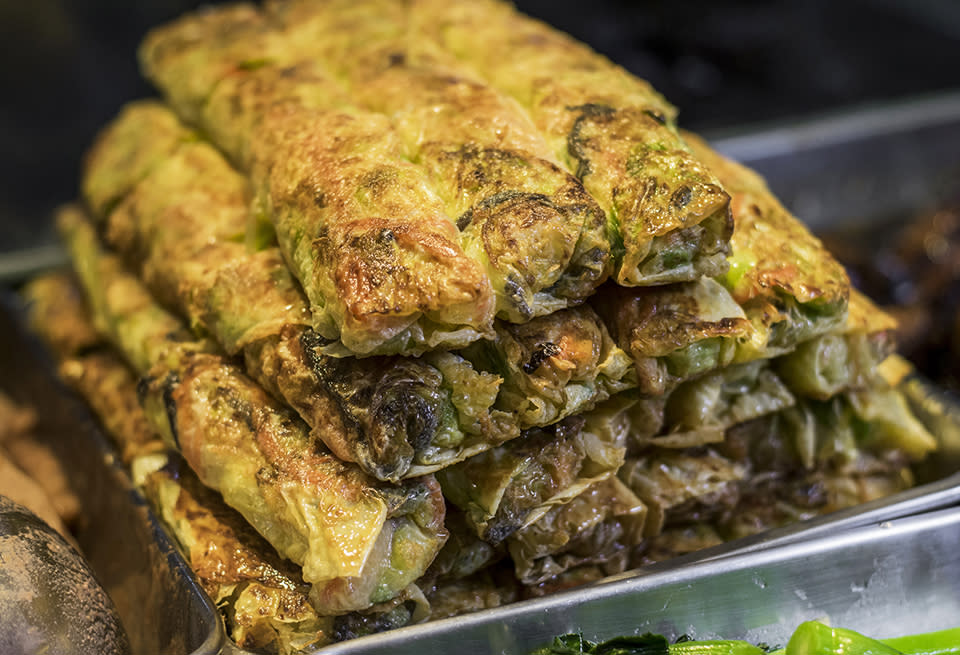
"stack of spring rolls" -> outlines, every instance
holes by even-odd
[[[63,375],[89,398],[211,597],[223,608],[230,634],[240,645],[286,653],[422,620],[458,614],[588,582],[639,565],[898,491],[910,485],[910,466],[937,445],[907,407],[882,363],[892,352],[892,320],[850,288],[845,271],[752,172],[724,158],[695,136],[678,131],[674,109],[654,90],[586,47],[496,0],[277,0],[209,8],[152,31],[140,48],[141,66],[165,100],[132,103],[97,137],[84,165],[81,203],[62,209],[57,220],[73,264],[72,275],[39,280],[27,289],[34,324],[61,358]]]

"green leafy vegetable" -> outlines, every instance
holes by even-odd
[[[693,641],[679,642],[670,646],[670,655],[765,655],[766,651],[761,647],[742,640],[710,640],[708,641]]]
[[[900,651],[879,641],[872,639],[852,630],[841,628],[832,628],[822,623],[815,621],[808,621],[800,625],[794,633],[786,647],[783,655],[900,655]]]
[[[905,653],[912,655],[952,655],[960,653],[960,627],[944,630],[883,640],[884,643]]]
[[[599,643],[594,643],[584,639],[581,634],[568,634],[557,637],[551,645],[534,651],[531,655],[669,655],[671,650],[666,639],[661,635],[647,633],[639,636],[621,636]]]
[[[832,627],[817,621],[808,621],[800,625],[793,634],[786,647],[771,651],[765,644],[756,645],[740,640],[708,640],[696,641],[683,637],[672,645],[661,635],[649,633],[638,636],[622,636],[598,643],[588,641],[579,633],[567,634],[556,637],[550,645],[533,651],[529,655],[763,655],[769,651],[770,655],[960,655],[960,627],[922,634],[883,640],[876,640],[849,629]]]

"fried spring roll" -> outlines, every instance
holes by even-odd
[[[734,428],[751,436],[750,457],[762,468],[778,470],[801,467],[810,470],[829,460],[848,461],[856,459],[858,452],[865,451],[884,456],[889,455],[917,462],[937,449],[937,441],[914,415],[902,393],[895,388],[875,387],[865,390],[847,391],[825,401],[803,398],[793,407]],[[744,457],[743,446],[737,450]]]
[[[725,431],[734,425],[793,406],[796,401],[792,391],[773,369],[769,360],[760,360],[741,364],[736,364],[712,372],[679,386],[666,401],[664,423],[669,427],[664,434],[651,438],[648,443],[664,447],[688,447],[723,441]]]
[[[667,392],[680,383],[726,365],[785,355],[813,338],[843,332],[848,318],[849,281],[843,268],[810,232],[779,203],[757,174],[720,156],[695,135],[686,136],[697,154],[718,176],[733,197],[731,207],[736,228],[730,242],[733,249],[731,269],[716,282],[703,280],[683,286],[640,290],[616,288],[604,289],[596,304],[617,343],[632,355],[639,369],[641,390],[653,394]],[[869,367],[869,338],[858,347],[850,341],[850,355]],[[829,339],[804,349],[807,359],[832,344]],[[861,323],[871,315],[866,308],[856,321]],[[850,332],[865,331],[867,327],[850,327]]]
[[[794,407],[734,426],[719,449],[733,460],[750,468],[752,473],[742,488],[738,508],[717,526],[726,537],[734,538],[886,496],[913,486],[910,465],[935,451],[938,442],[913,415],[902,395],[894,388],[874,387],[867,390],[844,392],[826,401],[800,397]]]
[[[424,477],[395,486],[374,483],[358,469],[335,458],[321,444],[309,438],[307,427],[288,409],[275,401],[209,344],[179,338],[185,331],[176,319],[157,306],[137,279],[124,272],[118,260],[101,249],[92,228],[78,210],[69,208],[60,213],[57,221],[98,323],[141,373],[147,374],[138,387],[149,420],[166,441],[177,448],[204,483],[220,492],[280,553],[303,567],[304,579],[313,585],[310,599],[319,612],[336,613],[362,609],[394,597],[425,571],[446,538],[443,522],[444,503],[435,479]]]
[[[505,564],[482,570],[467,578],[441,582],[427,593],[431,608],[431,619],[445,618],[497,607],[519,600],[519,587]]]
[[[81,183],[82,197],[94,220],[104,219],[122,198],[159,163],[178,149],[182,144],[197,139],[196,133],[182,124],[175,116],[157,103],[150,101],[141,101],[128,104],[119,118],[102,129],[95,142],[85,155],[84,168],[101,171],[95,176],[83,176]],[[145,148],[143,143],[141,129],[143,123],[139,120],[125,120],[126,113],[150,114],[151,136],[149,147]]]
[[[256,162],[252,176],[262,206],[270,208],[281,249],[311,302],[315,330],[325,337],[339,340],[348,352],[360,354],[415,354],[428,350],[462,346],[490,334],[495,306],[490,281],[482,266],[465,253],[459,231],[419,168],[403,158],[399,142],[386,117],[360,112],[277,111],[267,114],[252,149]]]
[[[485,86],[429,64],[413,66],[409,74],[397,80],[397,65],[388,66],[390,79],[375,82],[380,88],[392,87],[395,96],[420,99],[420,111],[397,112],[380,105],[384,94],[377,94],[377,102],[356,101],[392,115],[404,130],[420,133],[442,127],[426,147],[406,151],[405,156],[427,172],[451,216],[456,216],[466,254],[483,263],[496,291],[496,313],[513,320],[523,320],[561,308],[586,296],[608,273],[609,245],[602,213],[576,180],[552,163],[535,156],[544,147],[521,113]],[[213,88],[202,119],[212,137],[243,166],[252,169],[256,180],[271,166],[268,160],[258,167],[251,142],[255,133],[267,130],[266,115],[278,105],[338,112],[348,111],[348,99],[337,82],[307,56],[331,39],[320,32],[309,46],[298,45],[295,37],[284,33],[283,47],[261,53],[261,64],[232,72]],[[178,34],[199,28],[197,20],[157,31],[144,46],[148,72],[178,65],[153,58],[160,43],[180,38]],[[190,45],[200,57],[205,46],[215,49],[208,54],[212,70],[218,68],[233,46],[217,50],[220,45],[216,38],[209,43]],[[449,117],[451,111],[471,113],[437,125],[437,116]],[[352,39],[361,41],[374,27],[366,27],[364,32],[351,31]],[[397,61],[396,49],[389,46],[385,61]],[[415,120],[433,116],[432,125],[418,125]],[[447,112],[435,112],[438,103],[446,103]],[[224,11],[224,22],[232,21],[232,12]],[[157,78],[162,88],[167,78]]]
[[[252,529],[240,515],[223,503],[219,496],[203,485],[178,457],[170,456],[166,464],[147,474],[142,485],[143,490],[179,543],[190,566],[213,601],[225,611],[229,635],[239,646],[284,654],[309,650],[337,641],[422,620],[429,611],[426,601],[414,584],[392,600],[359,613],[332,616],[319,614],[309,602],[309,585],[305,584],[297,567],[278,557],[270,545]]]
[[[500,606],[517,600],[517,584],[512,572],[505,543],[491,544],[481,539],[465,514],[453,505],[448,505],[446,522],[450,537],[425,575],[420,581],[429,600],[432,620]]]
[[[270,554],[274,550],[237,515],[200,484],[189,470],[172,462],[167,467],[149,474],[144,490],[185,551],[188,562],[209,595],[227,613],[229,634],[238,645],[286,654],[327,639],[332,619],[320,619],[307,601],[307,586],[290,573],[293,566]],[[76,282],[68,274],[54,274],[31,281],[23,291],[29,303],[30,325],[48,342],[59,358],[59,373],[86,399],[122,450],[124,463],[157,469],[156,456],[164,449],[161,439],[151,430],[137,398],[135,376],[95,331]],[[91,336],[80,349],[67,334]]]
[[[158,86],[183,119],[193,125],[201,125],[204,106],[215,87],[226,77],[240,70],[254,69],[268,61],[272,53],[279,44],[276,32],[255,5],[244,1],[195,12],[177,21],[174,28],[159,28],[148,33],[140,45],[139,60],[144,75]]]
[[[622,572],[627,566],[630,549],[643,541],[647,507],[626,486],[614,476],[590,486],[566,504],[554,507],[534,523],[515,532],[507,540],[518,578],[523,585],[539,585],[577,567],[601,566],[607,576]]]
[[[777,371],[795,393],[823,400],[850,389],[865,389],[878,383],[878,368],[883,360],[893,353],[896,322],[856,289],[851,289],[847,321],[842,329],[807,341],[799,345],[796,350],[774,360]]]
[[[185,144],[148,174],[126,195],[107,220],[107,240],[139,267],[148,286],[167,305],[178,309],[195,327],[212,336],[229,354],[244,353],[248,374],[296,409],[313,430],[342,460],[353,461],[379,479],[395,480],[419,475],[467,457],[519,433],[504,411],[490,410],[498,391],[499,378],[473,369],[463,358],[449,353],[430,353],[422,358],[377,357],[361,360],[335,358],[322,354],[323,339],[310,328],[307,302],[275,246],[252,252],[242,243],[248,216],[249,186],[209,144],[193,142]],[[97,149],[108,153],[111,132],[138,133],[144,149],[150,149],[157,107],[144,104],[124,112],[119,120],[128,125],[139,124],[139,131],[129,127],[108,132]],[[90,167],[87,177],[104,174],[98,167]],[[116,147],[130,148],[129,138]]]
[[[659,534],[667,523],[692,520],[709,521],[735,506],[739,499],[740,485],[751,473],[750,465],[725,456],[713,449],[686,450],[653,449],[637,457],[629,457],[618,473],[620,480],[645,503],[648,509],[644,530],[647,537]]]
[[[549,425],[571,415],[589,410],[610,397],[637,386],[636,373],[632,362],[625,352],[614,343],[602,321],[589,306],[559,311],[521,325],[497,322],[495,340],[475,343],[460,353],[480,370],[500,376],[503,380],[495,406],[517,418],[520,428]]]
[[[53,273],[32,280],[24,287],[23,294],[28,303],[28,315],[31,328],[42,338],[56,355],[58,375],[89,403],[119,450],[123,463],[128,464],[136,457],[163,450],[162,441],[150,427],[140,407],[135,389],[136,378],[125,362],[96,331],[76,280],[68,273]]]
[[[742,491],[739,506],[716,529],[728,540],[750,535],[889,496],[915,486],[911,469],[901,460],[880,457],[867,452],[860,452],[854,461],[842,465],[826,464],[814,470],[781,475],[759,475]]]
[[[492,544],[480,538],[466,514],[454,505],[448,504],[445,523],[449,533],[449,538],[421,581],[427,588],[448,582],[466,579],[504,559],[508,555],[505,543]]]
[[[696,155],[714,172],[731,195],[731,205],[735,226],[730,244],[732,249],[730,269],[721,280],[734,298],[744,309],[752,324],[751,336],[739,344],[736,361],[774,357],[791,351],[800,343],[820,335],[841,329],[847,319],[850,283],[843,266],[833,258],[820,241],[776,199],[761,177],[751,170],[723,157],[698,137],[687,133],[686,138]]]
[[[86,300],[94,326],[99,334],[116,346],[136,374],[141,374],[159,363],[175,365],[190,353],[219,352],[217,345],[210,340],[198,339],[174,316],[161,307],[145,289],[139,279],[127,272],[119,258],[103,250],[93,226],[84,211],[75,206],[66,206],[60,209],[56,217],[57,227],[68,251],[73,269]]]
[[[166,465],[146,475],[142,485],[144,493],[175,537],[188,563],[204,589],[218,607],[225,608],[228,632],[238,646],[282,653],[323,645],[331,640],[333,617],[319,617],[308,601],[309,586],[304,583],[291,563],[278,557],[272,547],[249,526],[241,516],[229,508],[176,458],[171,458]]]
[[[61,271],[43,275],[33,279],[24,286],[22,294],[27,306],[27,316],[30,328],[39,335],[49,348],[60,358],[74,357],[102,346],[105,342],[95,328],[84,300],[82,292],[69,272]]]
[[[615,343],[630,355],[637,369],[638,388],[646,395],[664,395],[683,381],[694,378],[733,362],[740,342],[751,334],[751,325],[743,310],[719,283],[708,277],[697,281],[653,288],[631,289],[606,285],[590,302],[604,320]]]
[[[722,544],[724,540],[715,527],[703,522],[696,522],[691,524],[683,524],[667,527],[659,534],[648,539],[638,551],[633,554],[630,563],[631,567],[640,567],[679,556]]]
[[[779,357],[731,365],[682,384],[671,393],[666,403],[665,423],[670,426],[666,434],[655,437],[649,442],[664,446],[669,441],[681,447],[721,441],[725,430],[735,425],[795,405],[795,396],[826,400],[842,392],[857,390],[863,391],[885,384],[879,372],[881,362],[892,353],[894,320],[852,288],[846,325],[836,331],[821,335],[799,344],[795,350]]]
[[[794,408],[741,424],[729,430],[723,449],[730,456],[750,466],[754,472],[747,484],[742,487],[739,506],[718,527],[726,538],[735,538],[887,496],[909,488],[915,483],[909,464],[936,449],[936,441],[912,415],[895,389],[842,394],[826,402],[803,399]],[[868,406],[863,395],[871,399]]]
[[[937,441],[913,415],[901,393],[885,386],[867,389],[846,391],[824,402],[799,396],[794,405],[727,428],[724,440],[705,449],[675,450],[649,447],[639,455],[630,456],[617,475],[651,508],[647,523],[654,535],[664,526],[675,526],[705,520],[724,533],[737,536],[871,500],[910,486],[909,462],[919,461],[937,448]]]
[[[577,176],[606,213],[614,237],[615,279],[621,285],[648,285],[690,280],[724,273],[732,224],[728,212],[728,197],[713,174],[694,157],[675,129],[673,108],[648,85],[566,35],[516,12],[509,4],[490,0],[463,2],[417,0],[410,8],[410,29],[436,41],[476,71],[495,88],[512,96],[524,107],[566,168]],[[377,11],[382,2],[361,3],[371,11]]]
[[[513,322],[523,322],[583,300],[610,272],[610,245],[604,213],[582,185],[556,162],[546,143],[516,102],[491,88],[460,63],[425,40],[406,33],[403,9],[400,5],[383,6],[383,11],[355,13],[354,8],[328,5],[306,12],[284,11],[285,58],[319,60],[347,81],[352,100],[361,107],[391,117],[405,145],[405,156],[423,168],[450,216],[456,217],[467,254],[484,264],[495,291],[497,316]],[[222,98],[218,88],[211,102]]]
[[[517,530],[536,521],[554,506],[565,504],[589,486],[614,474],[623,462],[627,431],[626,412],[629,402],[615,400],[583,415],[574,416],[547,427],[529,429],[521,437],[437,473],[447,499],[464,511],[480,538],[492,544],[499,543]]]
[[[197,141],[185,145],[137,185],[108,219],[107,239],[141,267],[149,287],[232,353],[243,348],[249,374],[296,409],[340,458],[357,462],[376,478],[393,479],[421,474],[460,460],[518,434],[509,414],[518,415],[520,427],[546,424],[587,408],[633,385],[633,368],[593,313],[585,308],[566,310],[522,325],[498,324],[496,342],[477,344],[461,354],[482,370],[476,371],[456,355],[432,352],[420,359],[402,358],[335,359],[321,354],[322,340],[305,324],[306,304],[274,248],[251,253],[239,242],[246,209],[244,181],[208,146]],[[130,122],[142,120],[141,137],[148,145],[155,112],[128,110],[120,119]],[[493,411],[488,410],[499,385],[496,376],[505,378]]]
[[[273,223],[286,260],[310,300],[314,327],[325,338],[340,342],[343,354],[413,354],[436,348],[462,346],[489,333],[495,309],[490,281],[482,266],[464,253],[460,233],[418,166],[404,158],[401,144],[387,117],[342,105],[337,83],[328,76],[319,82],[323,91],[293,103],[262,102],[266,113],[253,120],[258,124],[249,147],[251,177],[260,206]],[[141,48],[141,59],[147,76],[159,85],[180,113],[189,119],[192,105],[178,102],[179,88],[197,86],[189,95],[202,102],[226,76],[256,67],[243,64],[251,60],[262,63],[279,54],[271,43],[279,33],[263,40],[246,38],[248,33],[262,34],[263,17],[229,8],[186,17],[150,33]],[[235,103],[237,113],[258,104]]]

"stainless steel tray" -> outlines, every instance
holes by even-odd
[[[580,629],[593,638],[652,629],[674,636],[679,634],[741,636],[772,642],[782,640],[799,620],[828,614],[838,622],[888,637],[898,632],[941,627],[960,616],[960,565],[955,546],[960,536],[960,508],[940,511],[960,503],[960,416],[950,401],[918,379],[909,381],[910,397],[945,447],[921,485],[896,496],[680,558],[580,590],[460,618],[426,624],[329,647],[328,653],[468,652],[523,653],[562,632]],[[71,485],[83,496],[85,522],[77,539],[120,610],[136,652],[203,655],[241,652],[227,640],[220,618],[140,496],[133,490],[86,407],[54,379],[50,359],[20,325],[22,312],[8,293],[0,304],[0,389],[18,401],[42,407],[40,432],[68,466]],[[738,135],[714,135],[715,146],[761,170],[784,201],[815,226],[865,220],[918,210],[960,191],[960,94]]]
[[[707,135],[708,139],[721,152],[756,169],[765,176],[771,188],[785,204],[815,230],[852,226],[881,219],[901,218],[950,200],[960,200],[960,92],[868,107],[800,122],[728,131]]]
[[[684,635],[699,638],[741,638],[772,645],[785,643],[793,629],[804,620],[829,618],[832,623],[884,638],[960,626],[960,508],[953,508],[849,530],[741,556],[676,566],[666,563],[650,568],[645,575],[611,579],[605,583],[505,608],[403,629],[330,647],[326,652],[347,655],[411,655],[458,652],[479,655],[522,655],[563,633],[580,632],[593,641],[624,634],[659,632],[671,639]]]

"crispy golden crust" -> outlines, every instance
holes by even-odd
[[[198,81],[212,89],[203,120],[216,122],[209,131],[241,164],[250,166],[262,209],[277,225],[282,249],[311,300],[317,331],[355,353],[419,352],[440,346],[454,347],[489,334],[489,310],[518,323],[582,299],[609,274],[612,252],[618,253],[621,283],[656,284],[722,272],[730,226],[726,196],[677,136],[665,104],[651,89],[580,45],[495,5],[436,18],[423,7],[379,2],[291,3],[274,4],[265,19],[234,8],[225,10],[218,26],[215,11],[157,32],[143,50],[146,73],[173,97]],[[496,71],[481,70],[481,78],[437,44],[446,45],[442,26],[502,21],[523,34],[516,44],[520,59],[559,62],[570,68],[547,98],[533,100],[533,121],[498,85]],[[554,151],[593,185],[599,206],[576,180],[555,165]],[[410,202],[387,202],[378,189],[399,177]],[[209,69],[182,83],[172,73],[182,60]],[[530,78],[528,61],[506,75],[539,88],[544,80]],[[569,123],[538,135],[554,109]],[[478,266],[456,265],[444,257],[447,251],[472,258]],[[167,59],[164,38],[190,52]],[[263,49],[257,65],[239,65],[252,49]],[[308,142],[322,132],[325,148]],[[620,97],[626,104],[613,107],[602,103]],[[444,218],[463,231],[443,229]],[[196,38],[204,29],[210,32],[208,43]],[[255,35],[250,44],[240,43],[248,31]],[[390,244],[379,240],[385,232],[395,237]],[[373,157],[355,158],[359,147]],[[289,128],[304,117],[305,129]],[[366,111],[350,109],[347,97]],[[256,131],[255,145],[244,135]],[[549,140],[566,142],[559,150]],[[373,128],[381,142],[369,139]]]
[[[638,385],[644,394],[661,395],[683,381],[730,363],[734,357],[739,341],[752,332],[751,324],[747,317],[722,286],[707,277],[699,281],[658,287],[632,288],[606,285],[590,302],[604,321],[615,343],[629,354],[637,367]]]
[[[550,162],[529,156],[521,151],[463,145],[431,143],[424,148],[422,158],[439,193],[447,199],[447,208],[455,215],[467,252],[479,261],[485,262],[497,295],[497,313],[501,318],[520,323],[585,299],[609,274],[611,259],[603,212],[578,181]]]
[[[142,488],[180,544],[189,563],[204,588],[225,615],[230,636],[241,647],[280,653],[309,651],[329,643],[402,626],[421,619],[428,609],[420,591],[412,584],[393,599],[359,612],[336,616],[321,615],[311,605],[309,597],[310,587],[304,583],[299,569],[279,556],[237,513],[226,506],[217,494],[204,487],[180,458],[171,457],[164,467],[148,475]]]
[[[137,399],[134,375],[116,352],[108,346],[106,338],[97,333],[80,289],[74,277],[67,273],[53,273],[33,280],[25,287],[24,294],[28,301],[28,314],[31,327],[53,351],[58,360],[58,371],[63,380],[87,400],[117,446],[125,463],[129,463],[134,457],[163,449],[160,439],[149,426]]]
[[[280,406],[255,385],[237,377],[233,367],[214,356],[193,359],[183,371],[171,395],[171,401],[184,411],[177,414],[177,441],[185,456],[202,477],[207,473],[205,448],[238,454],[253,445],[278,474],[305,488],[324,489],[349,504],[357,504],[359,509],[369,500],[375,515],[382,503],[369,493],[367,482],[358,469],[350,468],[332,457],[306,449],[299,453],[289,447],[298,431],[288,411]],[[344,550],[348,555],[347,567],[358,572],[364,550],[351,547]],[[238,385],[243,405],[229,400],[232,385]],[[216,422],[208,422],[210,410],[223,412]],[[252,444],[243,443],[241,435],[253,436]],[[342,535],[347,539],[360,538],[349,534]]]
[[[158,164],[175,151],[185,142],[196,138],[193,132],[182,124],[179,120],[159,103],[152,101],[141,101],[128,104],[116,119],[101,131],[91,148],[85,155],[81,185],[83,198],[88,208],[96,219],[104,219],[120,199],[125,195]],[[152,135],[149,148],[143,148],[142,136],[145,132]]]
[[[191,567],[208,593],[215,599],[223,598],[225,588],[247,581],[256,581],[274,589],[286,591],[289,596],[287,611],[312,611],[308,604],[307,589],[295,567],[290,562],[279,557],[242,517],[223,503],[216,493],[201,484],[193,472],[177,456],[173,456],[166,466],[148,475],[145,482],[145,489],[183,543]]]
[[[368,19],[361,30],[353,29],[354,46],[334,59],[334,64],[346,71],[351,81],[351,97],[359,104],[373,111],[398,116],[398,128],[409,150],[415,154],[431,143],[449,146],[473,144],[480,147],[513,151],[549,161],[555,159],[547,144],[520,106],[512,99],[497,92],[467,68],[429,42],[403,36],[378,38],[375,25]],[[322,27],[317,19],[308,25],[319,38],[343,33],[336,15],[324,14],[316,16],[323,19]],[[286,27],[291,32],[305,31],[298,24]]]
[[[156,368],[143,387],[151,420],[165,422],[184,457],[205,484],[219,491],[281,554],[304,566],[303,578],[314,585],[311,595],[315,607],[326,612],[357,610],[392,597],[425,571],[447,536],[443,527],[443,501],[437,482],[428,478],[411,481],[400,487],[378,487],[358,469],[340,461],[307,437],[307,431],[297,418],[218,356],[189,356],[174,370]]]
[[[897,320],[874,304],[867,296],[855,288],[851,287],[849,301],[847,322],[844,328],[844,333],[864,333],[870,335],[879,335],[887,332],[892,339],[892,333],[897,327]]]
[[[185,15],[170,23],[151,30],[144,39],[139,50],[139,61],[145,75],[161,87],[178,113],[190,124],[199,124],[204,103],[219,81],[239,69],[254,67],[270,57],[272,50],[271,40],[275,34],[254,4],[236,3],[202,10]]]
[[[850,284],[845,270],[830,254],[819,240],[776,199],[762,178],[753,171],[720,155],[694,134],[685,133],[684,137],[696,153],[720,180],[730,194],[735,227],[731,242],[734,263],[728,277],[731,281],[731,291],[738,302],[745,306],[762,298],[772,299],[777,294],[787,294],[802,304],[815,303],[824,307],[846,306],[850,291]]]
[[[489,331],[493,313],[493,296],[484,270],[463,252],[457,230],[434,195],[425,185],[418,169],[402,159],[386,118],[346,112],[278,111],[266,116],[261,137],[253,145],[254,158],[270,175],[262,190],[265,205],[273,208],[278,237],[315,308],[315,327],[325,336],[336,337],[337,325],[343,345],[357,352],[368,352],[380,342],[396,337],[422,316],[439,324],[472,328],[469,341]],[[316,316],[318,306],[327,316]]]
[[[166,306],[175,308],[197,325],[212,334],[231,355],[251,342],[277,332],[283,325],[309,325],[310,315],[301,292],[275,247],[253,252],[244,241],[249,215],[250,190],[246,179],[233,170],[216,150],[206,143],[196,142],[183,145],[134,187],[107,219],[106,240],[140,271],[147,286]],[[152,138],[148,131],[140,135],[142,149],[150,149]],[[105,150],[111,144],[105,140],[101,145]]]
[[[59,375],[86,399],[119,449],[122,461],[127,464],[139,456],[161,451],[164,447],[160,438],[150,426],[144,415],[135,391],[136,379],[119,355],[110,349],[63,360],[59,368]]]
[[[213,343],[197,341],[181,322],[160,307],[143,286],[141,282],[127,271],[118,257],[103,250],[95,231],[85,212],[73,205],[60,208],[56,217],[57,228],[66,245],[75,274],[83,290],[96,329],[117,347],[133,370],[139,373],[145,371],[157,361],[179,356],[180,350],[195,348],[203,350],[216,349]]]
[[[698,224],[715,215],[720,225],[719,239],[729,239],[732,226],[727,215],[728,196],[702,164],[691,156],[684,146],[649,109],[593,103],[583,103],[572,108],[564,103],[567,120],[551,128],[559,134],[567,134],[567,151],[576,164],[576,172],[594,196],[616,216],[626,250],[617,281],[626,285],[633,279],[632,269],[641,266],[654,238]],[[549,97],[541,102],[559,106],[565,99]]]
[[[126,196],[108,220],[107,238],[141,271],[145,282],[167,305],[178,309],[196,328],[215,337],[230,355],[243,351],[248,372],[277,397],[284,399],[302,415],[317,435],[342,459],[355,462],[380,479],[393,480],[420,475],[468,456],[517,433],[517,427],[493,416],[490,409],[496,389],[487,376],[453,364],[442,371],[426,359],[380,357],[364,362],[329,357],[322,352],[327,342],[309,328],[310,315],[304,295],[290,274],[276,246],[253,252],[241,236],[248,219],[246,181],[208,144],[198,142],[186,144],[161,163]],[[144,148],[149,148],[151,137],[148,131],[140,135]],[[470,398],[453,409],[454,399],[468,393]]]
[[[449,216],[456,217],[468,255],[486,264],[497,296],[497,315],[521,322],[583,298],[609,273],[609,251],[604,214],[576,179],[556,165],[546,143],[516,102],[494,90],[433,44],[404,34],[406,15],[393,16],[391,11],[369,13],[362,22],[348,9],[328,7],[284,25],[285,35],[300,56],[314,54],[348,79],[352,101],[366,109],[391,116],[409,158],[425,169]]]
[[[190,315],[191,304],[199,308],[203,307],[217,269],[233,257],[245,255],[244,237],[249,211],[249,189],[246,181],[228,166],[219,153],[202,141],[185,145],[162,162],[125,197],[107,219],[106,241],[119,252],[135,270],[139,269],[145,282],[164,305],[178,309],[183,314]],[[247,329],[255,330],[258,319],[270,322],[305,320],[305,316],[285,307],[290,304],[285,297],[270,306],[254,305],[247,308],[248,322]],[[244,336],[222,333],[213,322],[213,333],[229,351],[235,352],[241,344],[233,343]],[[150,148],[151,137],[146,133],[141,136],[143,149]],[[257,278],[255,273],[243,275],[248,279]],[[242,288],[246,282],[238,279],[237,284]]]
[[[528,110],[535,124],[568,169],[575,174],[609,215],[622,249],[614,276],[620,284],[659,284],[721,273],[730,227],[728,197],[714,177],[691,154],[675,130],[672,108],[648,86],[576,41],[518,13],[504,3],[484,1],[451,3],[440,0],[421,0],[412,4],[410,23],[478,71],[494,87],[513,96]],[[698,225],[703,229],[684,233],[683,263],[661,261],[654,254],[664,246],[655,242],[656,238]]]
[[[254,163],[250,152],[253,135],[261,129],[263,118],[273,106],[281,106],[293,108],[322,109],[348,104],[349,100],[346,90],[334,76],[316,61],[302,60],[289,65],[265,61],[258,65],[239,68],[220,80],[204,106],[201,119],[206,133],[242,170],[249,171]]]
[[[391,598],[423,573],[447,536],[443,528],[443,499],[437,482],[428,477],[395,486],[375,484],[357,468],[335,458],[318,442],[311,440],[307,429],[293,411],[274,400],[221,354],[209,354],[210,344],[188,338],[176,319],[157,306],[138,280],[123,270],[115,258],[102,250],[90,225],[75,210],[62,212],[59,221],[93,311],[125,356],[147,375],[139,388],[148,419],[170,444],[176,444],[204,483],[220,492],[283,555],[304,566],[304,579],[314,584],[314,605],[331,612],[357,610]]]
[[[32,280],[24,287],[22,294],[27,303],[28,315],[30,326],[59,357],[66,357],[76,355],[102,344],[103,340],[94,327],[80,290],[69,272],[58,272],[45,275]]]
[[[253,73],[248,84],[226,83],[237,95],[219,94],[219,115],[230,119],[226,142],[239,150],[233,157],[244,160],[247,146],[237,133],[256,125],[255,142],[249,145],[249,163],[261,208],[273,219],[286,257],[310,299],[315,315],[315,326],[326,338],[339,338],[347,349],[368,355],[394,338],[393,352],[462,344],[488,333],[494,308],[489,282],[482,268],[463,254],[457,230],[415,166],[404,159],[386,118],[359,111],[336,111],[337,95],[320,75],[285,67],[277,75],[300,75],[293,85]],[[154,33],[141,52],[147,74],[162,87],[182,116],[191,117],[189,101],[185,110],[176,95],[185,92],[205,101],[218,83],[228,77],[247,78],[243,69],[270,65],[271,46],[258,40],[264,24],[245,11],[237,22],[234,7],[204,14],[195,20],[184,19]],[[178,76],[183,61],[204,71]],[[241,66],[253,52],[266,56],[255,65]],[[251,43],[244,40],[249,29],[256,35]],[[204,95],[189,88],[193,83],[204,89]],[[162,54],[182,50],[168,61]],[[321,94],[298,84],[330,91]],[[278,91],[278,98],[256,97]],[[197,37],[205,31],[211,33],[208,41]],[[310,111],[316,102],[325,111]]]
[[[497,323],[495,340],[475,343],[461,353],[479,368],[502,376],[503,380],[496,407],[515,416],[521,428],[551,424],[572,414],[588,410],[615,394],[634,388],[637,384],[632,362],[627,354],[614,343],[602,321],[590,307],[582,306],[558,311],[523,324]]]
[[[603,213],[578,182],[557,166],[549,147],[517,102],[498,92],[430,41],[413,35],[409,26],[410,14],[399,5],[349,7],[335,3],[327,6],[289,5],[279,15],[286,37],[300,56],[316,56],[346,78],[353,101],[368,110],[392,116],[409,158],[424,167],[451,216],[456,216],[470,255],[487,264],[498,298],[497,315],[520,322],[582,298],[608,274],[609,249]],[[501,243],[494,244],[490,230],[484,231],[482,241],[470,222],[475,216],[479,225],[489,222],[492,206]],[[578,284],[554,284],[562,277],[573,277]]]

